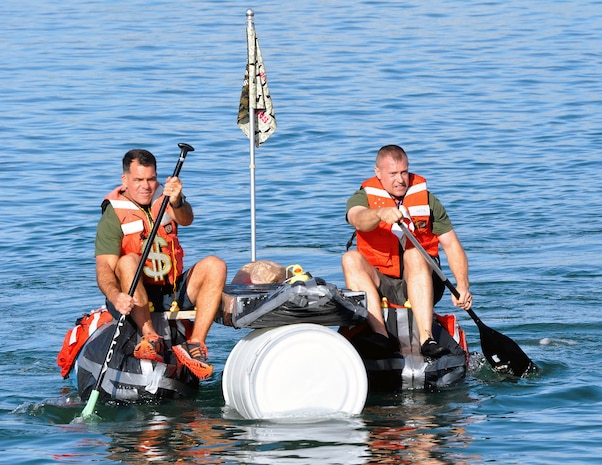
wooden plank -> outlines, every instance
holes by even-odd
[[[195,319],[196,311],[194,310],[190,310],[186,311],[165,312],[167,320],[171,320],[188,319],[193,320]]]

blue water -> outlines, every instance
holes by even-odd
[[[404,1],[242,2],[73,0],[4,0],[0,5],[0,139],[3,145],[0,160],[0,293],[0,462],[14,464],[162,463],[327,464],[599,464],[602,451],[601,345],[602,227],[602,84],[602,1]],[[245,10],[252,6],[278,122],[277,132],[257,151],[257,258],[301,264],[313,274],[343,286],[340,259],[351,231],[344,221],[345,199],[372,171],[375,152],[384,144],[397,143],[409,151],[412,170],[425,176],[447,208],[469,256],[476,312],[486,324],[513,338],[542,369],[538,375],[516,381],[502,380],[487,368],[474,363],[464,385],[441,393],[409,392],[371,395],[361,416],[301,425],[237,420],[225,415],[220,375],[230,350],[245,333],[215,324],[207,342],[217,373],[194,398],[162,405],[100,408],[102,421],[72,425],[83,406],[69,381],[62,380],[54,360],[66,331],[83,312],[99,307],[103,300],[95,285],[93,243],[100,200],[119,181],[121,156],[131,147],[145,147],[158,155],[161,178],[172,173],[182,141],[194,146],[181,172],[186,194],[198,214],[195,223],[181,233],[189,264],[211,253],[227,261],[230,277],[251,258],[249,143],[235,124],[246,59]],[[437,309],[458,314],[476,361],[480,358],[479,334],[470,317],[452,307],[447,295]]]

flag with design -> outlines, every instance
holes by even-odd
[[[248,61],[241,94],[237,124],[245,134],[249,137],[250,125],[250,105],[253,105],[255,120],[255,146],[259,147],[264,142],[270,137],[277,127],[275,116],[262,57],[254,27],[251,23],[247,28]]]

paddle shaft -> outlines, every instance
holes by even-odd
[[[399,222],[400,225],[405,235],[427,261],[433,270],[450,291],[457,299],[461,296],[459,292],[446,276],[433,258],[429,255],[416,238],[409,230],[403,222]],[[483,324],[478,316],[476,315],[472,309],[468,309],[467,312],[478,326],[479,325]]]
[[[115,346],[119,338],[120,333],[125,321],[126,315],[122,314],[118,321],[110,344],[107,349],[102,367],[93,390],[83,411],[81,416],[88,416],[93,413],[100,391],[101,385],[113,355]],[[147,240],[128,293],[129,296],[133,297],[151,248],[155,238],[163,216],[169,202],[169,196],[164,196],[160,209],[154,223],[150,234]],[[194,151],[193,147],[184,143],[177,144],[181,148],[180,156],[174,171],[172,177],[178,176],[183,165],[186,156],[189,151]]]

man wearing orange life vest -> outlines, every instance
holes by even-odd
[[[127,152],[123,158],[122,185],[108,194],[103,204],[103,214],[98,224],[95,245],[97,284],[107,299],[107,307],[116,318],[120,314],[129,315],[141,331],[142,339],[134,350],[134,357],[162,362],[164,347],[163,340],[154,329],[150,316],[150,311],[165,311],[171,308],[184,310],[196,308],[195,324],[187,343],[171,347],[178,361],[201,379],[207,378],[212,372],[212,366],[206,363],[207,351],[205,340],[221,301],[221,295],[226,279],[226,264],[219,257],[209,256],[201,260],[188,270],[183,272],[183,252],[177,237],[177,227],[190,225],[194,218],[193,211],[182,192],[182,181],[177,177],[170,177],[163,188],[157,178],[155,156],[147,150],[134,149]],[[149,235],[165,195],[169,197],[169,204],[164,214],[148,259],[133,297],[128,292],[138,267],[146,239]]]
[[[438,259],[439,243],[445,252],[449,266],[456,280],[460,298],[451,297],[453,304],[467,311],[472,305],[472,296],[469,289],[468,259],[443,206],[435,196],[426,189],[426,179],[409,172],[408,156],[400,146],[388,145],[381,148],[376,157],[375,176],[365,181],[357,192],[347,200],[347,221],[357,229],[357,250],[350,250],[343,255],[342,264],[346,285],[350,289],[366,292],[369,316],[368,323],[373,332],[370,343],[375,346],[375,358],[385,358],[398,349],[398,340],[387,333],[381,307],[381,297],[385,296],[394,304],[403,305],[406,299],[410,301],[420,337],[421,353],[426,357],[437,358],[449,352],[435,341],[432,335],[433,307],[443,294],[444,286],[421,254],[403,235],[398,223],[404,219],[421,244],[430,255]]]

